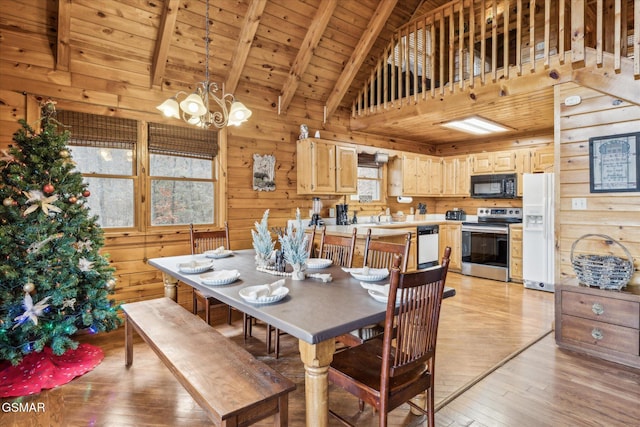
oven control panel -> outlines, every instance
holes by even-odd
[[[477,215],[479,220],[496,220],[521,221],[523,216],[521,208],[507,207],[502,208],[498,207],[491,208],[477,208]]]

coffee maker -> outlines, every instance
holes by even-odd
[[[310,226],[317,225],[315,226],[320,226],[324,225],[324,221],[321,219],[320,214],[323,205],[319,197],[315,197],[313,198],[312,207],[312,213],[311,220],[309,224]]]
[[[337,204],[336,207],[336,224],[339,225],[349,225],[348,210],[348,204]]]

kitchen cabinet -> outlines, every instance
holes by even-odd
[[[629,285],[621,291],[607,290],[578,285],[575,278],[555,286],[555,334],[556,342],[559,347],[630,366],[640,369],[640,287]]]
[[[341,144],[330,141],[312,138],[298,141],[297,150],[297,194],[355,194],[357,190],[357,152],[355,146],[347,144]]]
[[[453,157],[444,157],[442,160],[442,170],[441,193],[442,196],[447,196],[462,197],[469,196],[470,177],[469,158],[468,156],[457,156]]]
[[[531,153],[531,173],[548,173],[553,172],[554,162],[555,162],[554,153],[554,149],[553,145],[534,149]]]
[[[451,247],[450,261],[449,264],[449,271],[460,272],[462,264],[461,259],[462,238],[461,223],[452,223],[450,224],[439,224],[439,258],[441,258],[444,253],[445,246]]]
[[[509,172],[516,172],[516,159],[515,152],[510,150],[511,151],[488,152],[478,153],[471,156],[472,166],[472,172],[475,174],[502,173]]]
[[[523,273],[522,264],[523,258],[522,254],[523,242],[522,240],[523,236],[523,229],[522,224],[511,224],[509,228],[510,229],[509,240],[509,267],[510,281],[523,283]]]
[[[402,155],[391,160],[388,165],[388,192],[390,196],[431,196],[440,195],[441,191],[442,169],[441,159],[437,157],[423,155],[412,153],[402,153]]]

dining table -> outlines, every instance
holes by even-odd
[[[322,274],[325,280],[330,276],[330,281],[309,277],[302,280],[293,280],[288,272],[277,272],[256,267],[254,249],[230,251],[224,258],[210,258],[207,254],[174,256],[149,259],[148,264],[162,271],[165,290],[165,296],[177,301],[177,283],[182,282],[203,292],[298,339],[300,356],[305,370],[305,390],[306,426],[328,426],[328,370],[336,349],[335,338],[343,334],[383,321],[386,313],[386,303],[372,297],[368,290],[361,286],[361,281],[344,269],[334,265],[307,270],[307,274]],[[284,278],[284,285],[289,291],[280,300],[269,303],[256,303],[250,287],[272,283]],[[207,273],[238,270],[238,278],[231,283],[207,285],[202,281],[205,273],[192,273],[188,266],[205,266],[212,265]],[[383,285],[389,283],[389,276],[377,281],[368,283]],[[444,297],[453,296],[455,292],[454,288],[446,287]]]

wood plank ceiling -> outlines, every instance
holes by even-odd
[[[260,87],[279,93],[281,114],[285,114],[292,100],[296,97],[325,104],[329,113],[340,110],[350,112],[353,100],[369,75],[376,59],[388,44],[393,31],[412,18],[444,4],[447,0],[210,0],[210,80],[225,84],[225,90],[242,98],[242,93]],[[132,91],[151,87],[160,88],[168,95],[180,90],[191,92],[195,82],[204,80],[205,16],[205,0],[114,0],[99,2],[92,0],[47,0],[47,15],[45,23],[52,45],[57,46],[56,69],[66,71],[72,63],[75,71],[90,81],[94,75],[120,82]],[[392,110],[386,119],[362,120],[356,126],[367,132],[389,135],[432,144],[469,140],[469,136],[435,129],[434,124],[449,118],[451,111],[422,107],[403,113]],[[552,89],[515,97],[512,102],[484,114],[509,121],[508,125],[522,127],[520,133],[552,128],[552,111],[541,115],[539,109],[549,105]],[[36,0],[26,0],[17,6],[25,16],[38,9]],[[28,25],[40,25],[32,19]],[[540,120],[525,120],[535,116]]]

